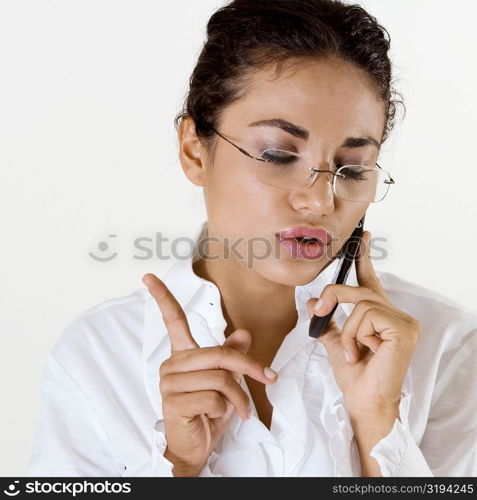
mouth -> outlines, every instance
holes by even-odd
[[[320,258],[324,255],[327,247],[331,241],[331,236],[324,228],[315,228],[304,226],[299,226],[276,233],[276,237],[282,247],[283,247],[291,254],[294,259],[304,259],[311,260]]]
[[[295,237],[294,239],[299,242],[308,243],[318,243],[323,244],[323,242],[313,237]]]
[[[318,243],[326,246],[330,244],[331,240],[331,234],[323,228],[316,228],[305,226],[297,226],[290,229],[284,230],[275,235],[281,240],[291,239],[295,240],[300,243]]]

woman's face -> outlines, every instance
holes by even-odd
[[[218,238],[221,243],[210,243],[210,254],[219,253],[223,257],[223,238],[227,237],[229,254],[224,257],[240,269],[255,272],[271,281],[292,286],[302,285],[311,281],[329,264],[353,231],[368,208],[368,203],[344,201],[333,195],[330,174],[320,173],[312,186],[307,189],[282,188],[262,183],[254,174],[255,162],[218,136],[212,157],[204,167],[203,185],[208,218],[209,235]],[[385,109],[365,72],[345,62],[327,59],[303,63],[286,71],[277,79],[273,79],[274,68],[253,73],[246,96],[225,108],[221,117],[218,131],[254,156],[269,148],[294,151],[311,159],[310,167],[333,170],[337,165],[366,163],[374,165],[378,156],[378,147],[371,144],[358,147],[342,147],[347,138],[369,137],[380,143],[384,131]],[[332,236],[332,242],[320,258],[297,258],[278,242],[275,234],[296,226],[304,226],[326,229]],[[250,125],[258,122],[278,119],[306,130],[308,137],[297,137],[281,127],[269,125]]]

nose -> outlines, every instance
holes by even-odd
[[[291,191],[291,198],[292,204],[296,210],[300,210],[307,209],[315,213],[322,215],[329,215],[335,210],[335,202],[333,188],[332,184],[333,180],[333,175],[328,172],[321,172],[316,173],[312,185],[305,189]]]

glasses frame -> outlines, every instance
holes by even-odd
[[[309,169],[314,173],[314,178],[311,183],[306,189],[310,188],[313,185],[317,178],[317,174],[321,172],[328,172],[333,174],[333,179],[332,183],[333,193],[339,197],[336,193],[335,188],[335,181],[336,177],[343,177],[345,176],[338,171],[350,165],[343,165],[336,173],[331,170],[317,169],[313,167]],[[268,161],[261,158],[258,158],[252,155],[244,149],[220,133],[214,128],[212,128],[213,132],[233,146],[243,154],[252,159],[266,163]],[[395,184],[395,182],[390,175],[388,171],[384,170],[376,161],[376,165],[379,169],[388,174],[389,178],[384,181],[384,183],[390,185]],[[389,190],[389,186],[385,195],[379,200],[365,203],[377,203],[381,201],[386,197]],[[352,200],[345,200],[348,201],[354,201]]]

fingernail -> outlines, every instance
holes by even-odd
[[[264,372],[265,376],[269,379],[273,379],[276,378],[277,374],[276,372],[271,369],[267,367],[264,368]]]
[[[247,419],[250,419],[252,415],[252,409],[250,406],[248,409],[247,415]]]
[[[375,349],[372,347],[370,347],[371,350],[375,353],[376,353],[376,349]]]
[[[349,362],[350,362],[350,357],[349,353],[345,350],[344,351],[344,356],[346,361]]]
[[[324,303],[324,301],[321,297],[316,303],[314,307],[313,308],[314,312],[319,312]]]

